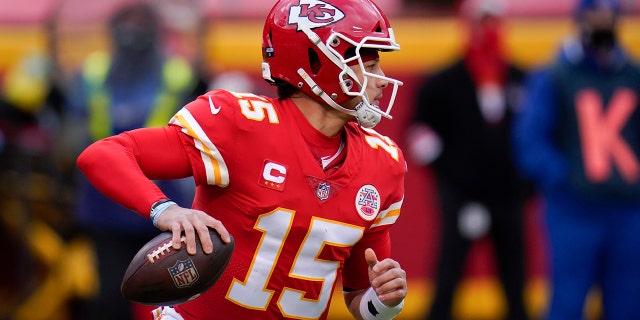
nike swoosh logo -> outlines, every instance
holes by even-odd
[[[221,107],[215,107],[212,101],[211,96],[208,96],[210,109],[212,114],[214,114],[214,115],[219,113],[221,109]]]

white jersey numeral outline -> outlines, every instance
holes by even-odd
[[[337,276],[337,272],[340,266],[340,261],[329,261],[317,258],[326,246],[350,247],[359,241],[365,232],[362,227],[316,217],[312,219],[308,233],[296,256],[288,277],[312,281],[318,281],[322,286],[318,299],[310,299],[305,297],[306,293],[292,288],[284,288],[276,303],[285,316],[303,319],[314,319],[319,317],[327,308]],[[294,219],[295,211],[279,208],[260,216],[253,228],[263,233],[246,278],[242,281],[235,278],[227,294],[228,299],[246,308],[265,311],[275,292],[267,289],[267,285],[274,270],[288,234]]]

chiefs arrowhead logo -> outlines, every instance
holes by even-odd
[[[304,27],[311,29],[328,25],[339,21],[345,17],[345,14],[338,8],[326,2],[319,0],[300,0],[299,5],[290,7],[288,23],[297,25],[297,30],[300,31]]]

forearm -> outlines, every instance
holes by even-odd
[[[148,216],[151,205],[156,201],[165,197],[161,190],[143,174],[131,152],[128,146],[130,142],[126,136],[120,135],[98,141],[92,144],[81,153],[77,160],[78,167],[97,190],[112,200],[144,216]]]
[[[362,298],[362,294],[367,290],[356,290],[358,291],[343,292],[345,303],[349,311],[354,317],[356,319],[361,320],[362,318],[359,308],[360,302]]]
[[[82,152],[77,161],[78,166],[92,184],[102,193],[114,201],[148,218],[150,208],[153,203],[166,197],[160,189],[151,179],[164,179],[181,177],[186,175],[188,161],[185,155],[175,151],[174,147],[179,145],[179,141],[168,136],[164,129],[144,129],[125,133],[95,142]],[[167,150],[173,150],[170,154]]]

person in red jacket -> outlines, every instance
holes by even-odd
[[[198,298],[180,305],[162,307],[153,312],[159,319],[209,319],[233,317],[239,319],[327,319],[331,296],[338,282],[342,283],[346,306],[356,319],[391,319],[401,312],[407,291],[405,271],[391,257],[390,229],[398,218],[404,197],[405,160],[396,143],[372,129],[383,117],[388,118],[400,81],[385,76],[381,69],[379,52],[399,50],[392,28],[382,11],[371,0],[337,1],[282,0],[276,3],[266,19],[263,34],[263,77],[278,88],[278,98],[219,90],[208,92],[182,108],[165,127],[133,130],[95,142],[79,156],[78,166],[97,189],[118,203],[149,219],[161,230],[173,231],[173,247],[186,246],[190,254],[195,252],[195,235],[199,234],[205,253],[214,250],[206,228],[215,228],[225,242],[234,235],[236,247],[228,267],[213,287]],[[180,207],[164,195],[152,181],[188,177],[192,175],[196,185],[195,199],[191,208]],[[382,107],[382,98],[389,86],[393,88],[388,103]],[[180,243],[181,233],[186,237],[185,245]]]

